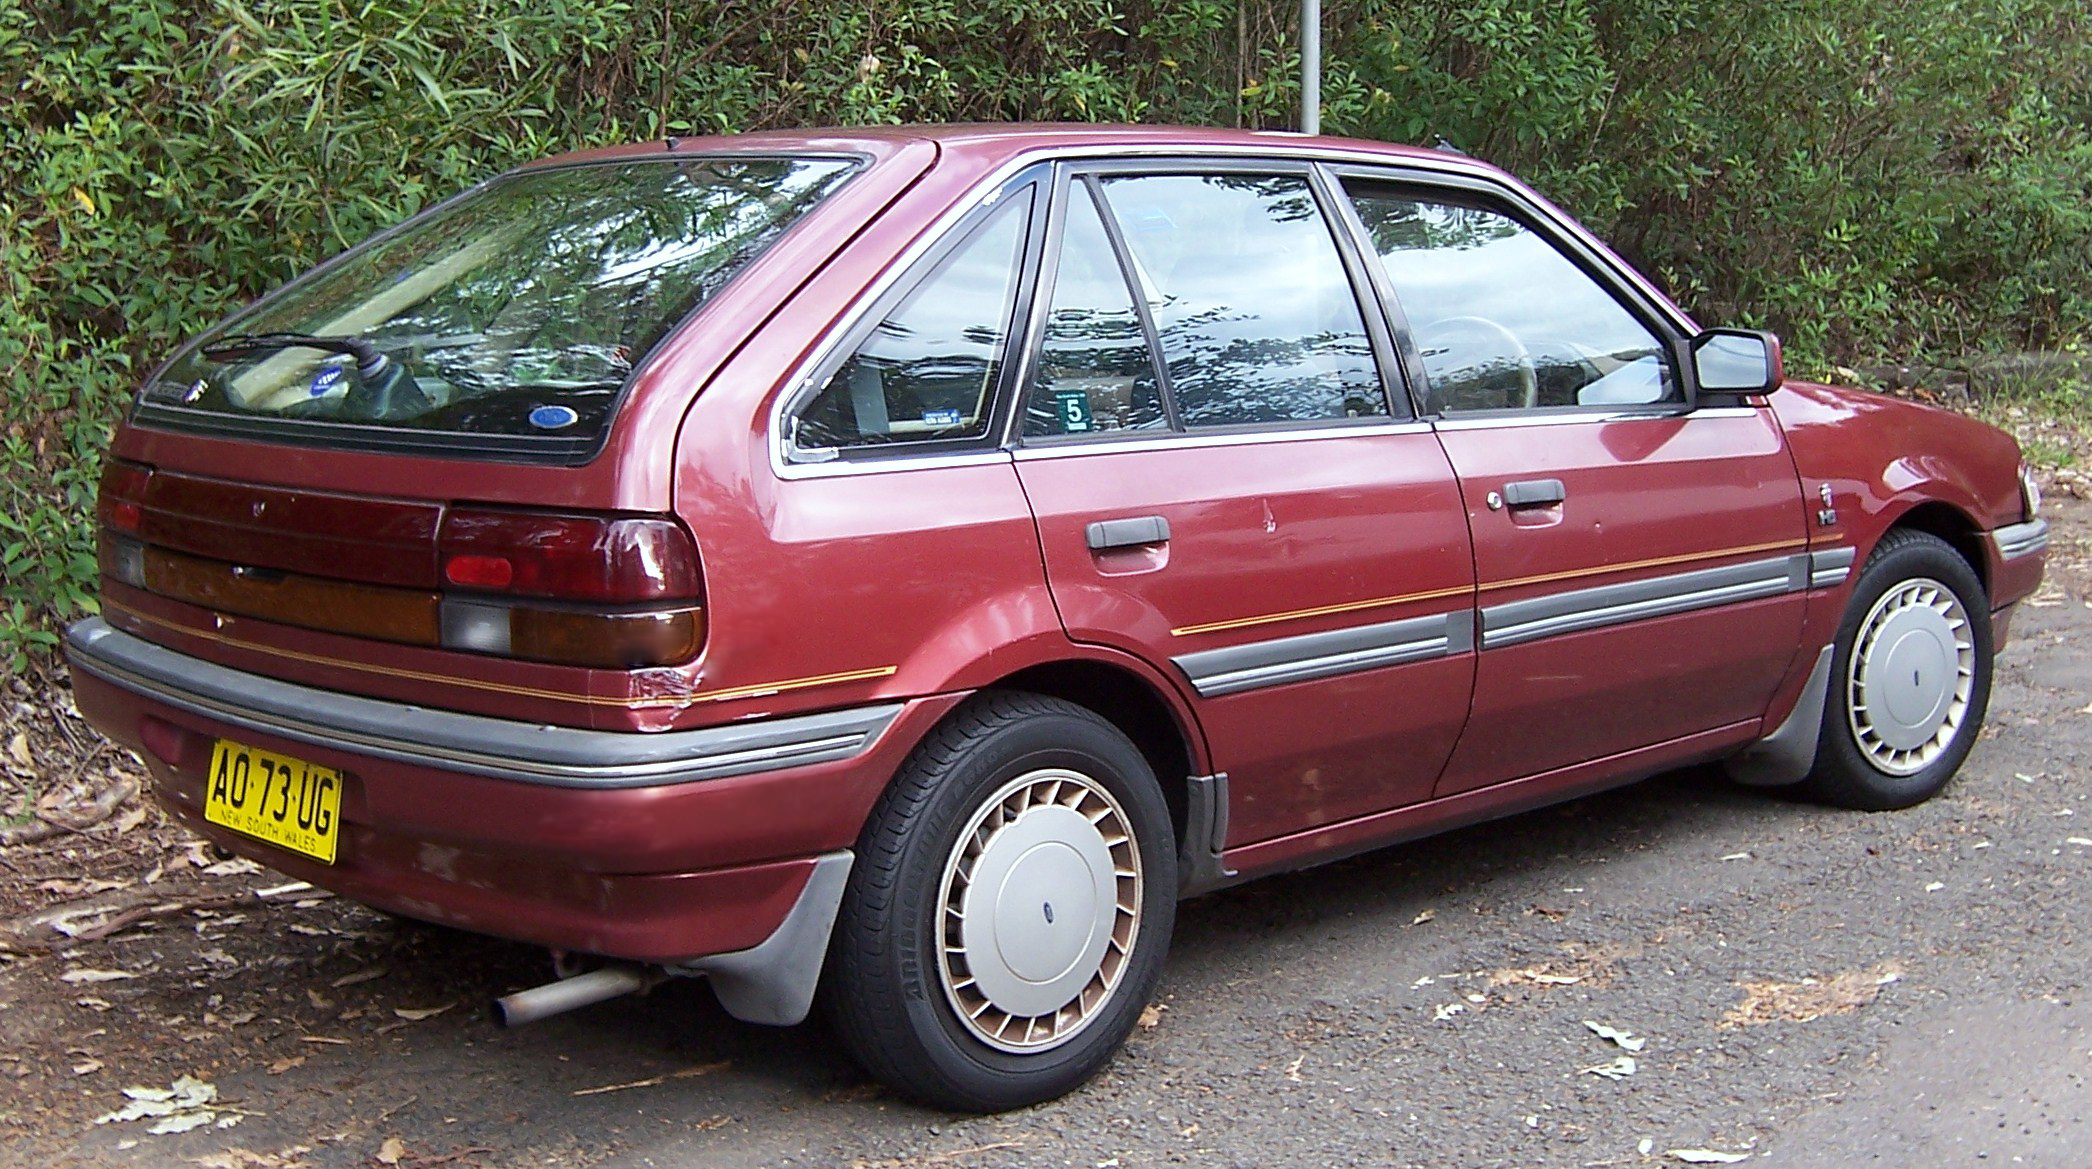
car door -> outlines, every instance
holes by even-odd
[[[1390,408],[1385,321],[1360,309],[1364,259],[1342,247],[1327,218],[1334,194],[1305,165],[1147,162],[1078,169],[1060,185],[1053,210],[1057,242],[1046,267],[1015,465],[1035,515],[1052,595],[1071,638],[1133,653],[1173,672],[1194,703],[1214,762],[1230,777],[1227,842],[1233,847],[1426,799],[1465,718],[1472,675],[1473,577],[1464,515],[1448,461],[1428,426]]]
[[[1682,326],[1538,210],[1480,186],[1423,186],[1350,175],[1342,183],[1395,298],[1422,371],[1423,403],[1458,478],[1474,541],[1480,627],[1473,719],[1435,792],[1441,796],[1593,761],[1672,758],[1749,731],[1796,654],[1808,577],[1804,502],[1783,434],[1761,399],[1695,400],[1681,373]]]

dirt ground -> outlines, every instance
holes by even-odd
[[[1493,1096],[1487,1076],[1514,1074],[1533,1040],[1508,1034],[1469,1063],[1418,1038],[1559,991],[1588,995],[1692,927],[1693,895],[1649,877],[1645,896],[1681,918],[1667,931],[1597,907],[1557,867],[1589,867],[1577,841],[1594,829],[1628,840],[1665,817],[1764,831],[1764,816],[1842,860],[1794,860],[1765,916],[1728,928],[1773,931],[1826,880],[1810,868],[1866,864],[1894,817],[1823,818],[1745,797],[1708,798],[1675,776],[1648,785],[1656,794],[1608,796],[1312,874],[1264,882],[1188,905],[1165,997],[1143,1031],[1106,1077],[1068,1102],[981,1121],[938,1116],[890,1100],[833,1052],[817,1026],[782,1032],[732,1024],[698,985],[683,985],[521,1032],[495,1031],[483,1016],[487,997],[549,977],[542,951],[392,919],[208,849],[139,795],[144,767],[80,721],[57,672],[8,682],[0,745],[0,1163],[25,1165],[384,1166],[707,1163],[908,1165],[1376,1162],[1331,1134],[1359,1129],[1334,1087],[1328,1107],[1271,1103],[1298,1084],[1318,1038],[1380,1033],[1376,1088],[1403,1087],[1379,1118],[1452,1156],[1435,1164],[1497,1164],[1450,1137],[1456,1115],[1517,1111],[1502,1149],[1547,1135],[1559,1143],[1501,1164],[1611,1165],[1664,1162],[1669,1143],[1586,1145],[1596,1124]],[[1405,946],[1434,928],[1437,907],[1500,881],[1486,857],[1509,833],[1533,858],[1509,878],[1545,891],[1498,919],[1482,897],[1442,956],[1449,970],[1463,947],[1487,950],[1478,962],[1405,984],[1431,1013],[1400,1023],[1352,1018],[1343,996],[1249,999],[1231,1019],[1200,1005],[1234,1001],[1233,963],[1268,961],[1275,983],[1347,961],[1368,972],[1390,962],[1371,947]],[[2081,638],[2092,619],[2092,483],[2068,465],[2049,470],[2050,576],[2021,633],[2058,647],[1994,707],[1988,736],[2040,725],[2057,703],[2083,706],[2092,676]],[[1911,975],[1908,962],[1668,983],[1726,1034],[1719,1052],[1812,1020],[1862,1015]],[[1569,1022],[1587,1066],[1569,1076],[1579,1092],[1638,1087],[1628,1043]],[[1239,1084],[1214,1084],[1195,1069],[1229,1060],[1234,1028],[1249,1037],[1274,1027],[1305,1054],[1260,1064]],[[2040,786],[2039,754],[2064,749],[2035,741],[1978,754],[1999,786]],[[1817,1056],[1848,1071],[1894,1059],[1893,1035],[1867,1031]],[[2092,445],[2070,424],[2021,415],[2003,420],[2092,466]],[[1262,1085],[1230,1107],[1256,1112],[1255,1138],[1220,1139],[1221,1124],[1200,1107],[1235,1098],[1245,1084]],[[1919,823],[1916,838],[1982,820],[1995,803],[1957,788],[1949,798],[1975,801]],[[1951,937],[1978,911],[1904,906],[1914,932]],[[1749,1098],[1763,1086],[1710,1067],[1702,1109]],[[2076,1125],[2092,1112],[2083,1077],[2066,1071],[2053,1122]],[[1731,1148],[1750,1149],[1769,1122],[1730,1119]],[[1645,849],[1702,851],[1717,844],[1661,832]],[[1538,950],[1486,938],[1537,928],[1554,941]],[[2055,876],[2044,895],[2083,903],[2081,880]],[[1377,921],[1377,936],[1327,924],[1337,914]],[[2054,1022],[2035,1013],[2020,1021],[2027,1036],[2053,1036]],[[1366,891],[1414,881],[1416,901]],[[1840,908],[1843,921],[1873,914],[1865,901]],[[1319,897],[1340,909],[1302,909],[1299,897]],[[1740,864],[1766,844],[1721,857]]]

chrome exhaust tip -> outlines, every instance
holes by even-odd
[[[493,1022],[504,1028],[517,1027],[610,999],[644,992],[662,977],[636,965],[613,964],[494,999],[491,1011]]]

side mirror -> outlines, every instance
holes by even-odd
[[[1696,386],[1701,393],[1744,394],[1769,392],[1783,385],[1784,372],[1779,339],[1768,331],[1718,328],[1704,331],[1691,341],[1690,350]]]

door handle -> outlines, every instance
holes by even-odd
[[[1546,505],[1562,503],[1566,497],[1565,485],[1558,479],[1537,479],[1509,482],[1503,486],[1503,499],[1507,505],[1514,508]]]
[[[1093,551],[1166,543],[1170,537],[1169,525],[1165,516],[1152,515],[1090,522],[1086,528],[1086,544]]]

